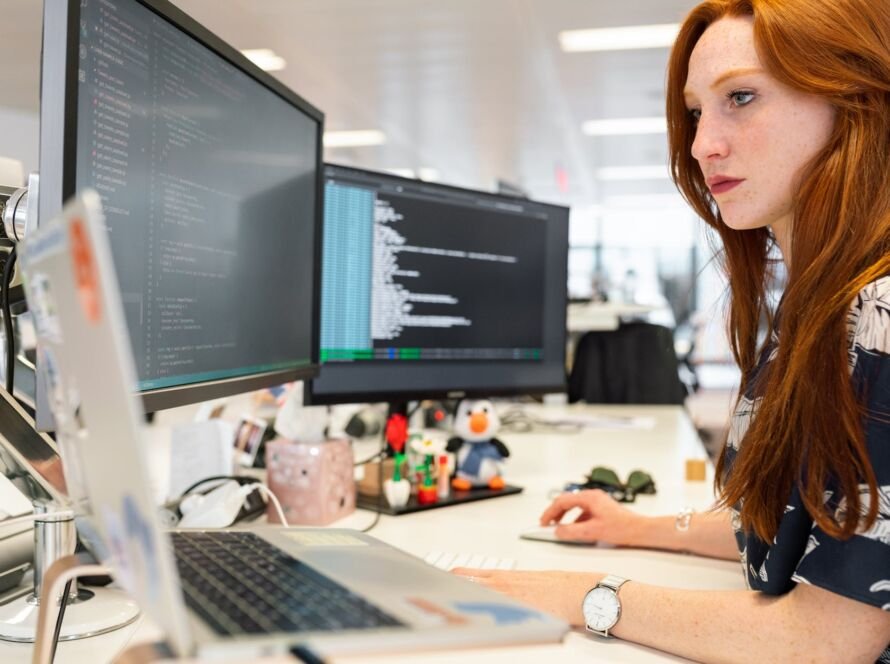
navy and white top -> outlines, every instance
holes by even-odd
[[[738,511],[732,510],[732,522],[748,587],[772,595],[785,594],[798,583],[810,584],[853,599],[890,611],[890,275],[871,283],[860,292],[848,315],[849,365],[856,393],[865,395],[867,408],[865,433],[868,450],[877,481],[879,505],[877,519],[869,529],[858,532],[847,541],[840,541],[826,534],[816,525],[804,506],[797,488],[793,488],[773,543],[762,542],[754,533],[747,534],[742,530]],[[739,402],[732,421],[727,443],[727,466],[730,470],[761,397],[754,398],[750,388]],[[762,354],[757,373],[775,357],[777,339],[775,335]],[[829,486],[824,498],[841,516],[845,511],[846,501],[834,499]],[[860,491],[865,509],[871,504],[868,486],[861,483]],[[878,661],[890,663],[890,647]]]

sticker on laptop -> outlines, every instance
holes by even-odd
[[[158,566],[157,553],[160,545],[156,540],[148,519],[141,511],[133,495],[125,495],[123,501],[124,522],[131,552],[137,551],[134,562],[135,572],[139,580],[144,586],[144,596],[148,596],[152,601],[156,600],[160,586],[160,575]]]
[[[533,620],[542,620],[542,615],[538,612],[531,609],[526,609],[519,606],[489,602],[458,602],[453,604],[454,609],[464,614],[469,614],[489,618],[497,625],[521,624]]]
[[[160,585],[157,555],[158,543],[154,540],[150,525],[131,495],[125,495],[119,512],[105,506],[102,510],[103,521],[116,581],[137,598],[146,598],[150,601],[156,601]]]
[[[101,506],[102,524],[104,528],[106,543],[115,580],[125,589],[136,596],[135,578],[134,571],[127,551],[125,530],[120,514],[108,506]]]
[[[74,217],[69,224],[71,258],[74,272],[74,279],[80,304],[87,321],[94,324],[98,323],[101,317],[100,302],[98,290],[98,272],[92,247],[82,219]]]
[[[52,293],[49,279],[45,273],[36,272],[27,281],[26,285],[27,299],[38,338],[43,341],[61,345],[63,339],[55,302]]]
[[[441,605],[425,597],[409,597],[405,599],[415,620],[422,626],[430,626],[447,624],[450,625],[463,625],[469,622],[468,618],[460,614],[454,610],[446,606]]]
[[[344,533],[328,533],[311,530],[302,531],[298,530],[283,530],[280,534],[290,539],[303,546],[316,547],[340,547],[367,546],[368,543],[357,537]]]

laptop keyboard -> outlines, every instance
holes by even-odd
[[[171,532],[175,556],[187,605],[209,624],[217,633],[226,635],[338,630],[404,626],[404,624],[252,532],[217,531]]]

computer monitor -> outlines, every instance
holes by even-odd
[[[318,301],[317,288],[322,192],[321,156],[323,117],[321,112],[165,0],[46,0],[44,15],[41,121],[39,219],[53,218],[74,192],[90,186],[100,192],[138,373],[138,388],[148,412],[313,376],[317,368]],[[45,401],[38,393],[38,425],[45,425]]]
[[[305,392],[308,404],[380,401],[395,403],[417,399],[534,394],[565,390],[566,290],[568,238],[568,208],[335,165],[326,165],[322,261],[320,372]]]

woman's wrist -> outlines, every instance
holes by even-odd
[[[569,622],[572,627],[586,627],[586,622],[582,608],[585,596],[607,575],[600,573],[594,573],[592,574],[585,574],[577,583],[573,584],[572,592],[566,594],[567,603],[562,617]]]
[[[615,542],[615,544],[632,547],[643,548],[654,547],[653,540],[655,518],[644,515],[634,514],[628,522],[625,535],[620,542]]]
[[[634,515],[634,519],[629,523],[624,542],[620,544],[637,548],[649,548],[673,551],[683,551],[688,550],[690,538],[689,529],[683,530],[677,528],[677,515],[660,516],[656,517],[641,515]]]

